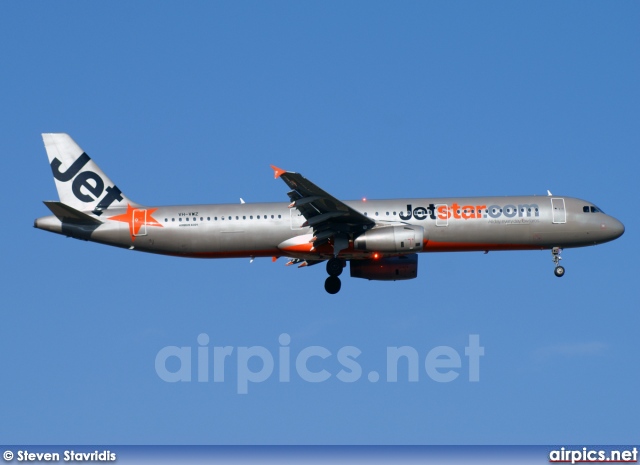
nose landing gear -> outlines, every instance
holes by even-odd
[[[343,271],[344,265],[344,261],[335,257],[328,260],[326,267],[327,271],[329,275],[325,282],[325,290],[330,294],[334,294],[338,293],[341,288],[341,282],[338,277]]]
[[[564,276],[565,272],[565,268],[558,263],[563,259],[560,255],[562,251],[563,250],[559,247],[556,247],[552,248],[552,258],[555,265],[556,265],[554,271],[555,276],[560,277]]]

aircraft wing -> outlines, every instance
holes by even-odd
[[[375,221],[355,210],[331,195],[298,173],[285,171],[272,165],[275,173],[274,178],[280,178],[287,184],[291,191],[287,194],[292,202],[290,207],[298,209],[307,221],[303,225],[313,227],[316,247],[326,242],[337,235],[353,238],[353,233],[360,233],[374,226]]]

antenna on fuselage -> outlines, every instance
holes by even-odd
[[[548,196],[552,196],[552,192],[551,194],[550,190],[547,190],[547,192]]]

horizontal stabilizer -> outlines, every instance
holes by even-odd
[[[87,214],[77,210],[59,201],[44,201],[44,203],[61,222],[84,225],[99,225],[103,223],[101,221]]]

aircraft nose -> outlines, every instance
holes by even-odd
[[[625,230],[623,223],[613,217],[609,217],[606,222],[605,226],[608,233],[607,235],[610,236],[610,241],[618,238],[624,234]]]
[[[613,225],[611,226],[611,230],[615,235],[614,239],[615,238],[617,238],[623,235],[625,231],[625,228],[622,222],[614,218],[612,218],[613,222]]]

